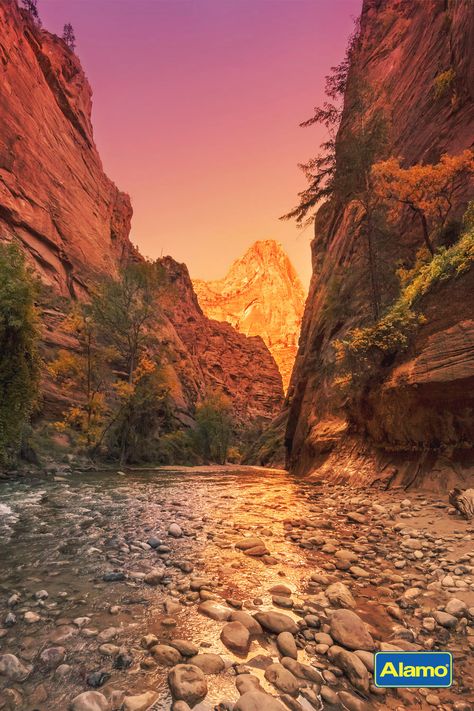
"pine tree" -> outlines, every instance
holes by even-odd
[[[39,25],[41,25],[41,22],[37,6],[37,0],[21,0],[22,7],[29,12],[34,21]]]
[[[73,27],[71,23],[66,23],[64,26],[62,38],[68,47],[74,52],[76,48],[76,39]]]

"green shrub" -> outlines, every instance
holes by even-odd
[[[14,460],[20,449],[23,431],[28,422],[38,394],[39,374],[39,358],[38,353],[39,329],[35,300],[36,294],[36,282],[31,271],[27,267],[24,254],[16,244],[0,244],[0,466],[9,464]]]
[[[335,346],[339,365],[339,382],[346,385],[356,380],[369,378],[374,366],[378,365],[387,357],[392,357],[408,348],[411,337],[425,320],[423,313],[417,307],[418,302],[438,284],[457,277],[471,268],[474,260],[474,229],[470,228],[456,244],[448,249],[440,248],[428,263],[417,263],[411,272],[404,272],[402,290],[400,296],[385,313],[379,321],[373,325],[363,328],[357,328],[350,332],[347,339],[335,342]]]
[[[444,97],[450,90],[455,79],[456,74],[453,68],[449,68],[449,69],[443,72],[436,76],[433,82],[433,90],[435,99],[438,100]]]

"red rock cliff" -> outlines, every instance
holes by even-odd
[[[424,471],[441,471],[438,484],[449,486],[449,479],[458,476],[464,462],[471,457],[474,438],[474,276],[472,268],[460,278],[448,282],[426,297],[422,305],[426,320],[407,352],[382,367],[372,386],[348,413],[336,394],[332,374],[335,361],[334,339],[343,338],[351,328],[361,324],[369,306],[362,284],[350,278],[361,259],[361,242],[353,224],[350,204],[337,208],[325,204],[318,213],[313,244],[313,276],[303,322],[300,346],[290,387],[290,406],[286,441],[291,468],[302,473],[318,470],[319,474],[359,478],[388,475],[406,483],[418,482]],[[404,157],[406,164],[437,162],[442,153],[456,154],[471,146],[474,133],[474,53],[474,5],[470,2],[374,0],[363,1],[360,43],[348,80],[356,69],[374,88],[377,102],[385,107],[391,123],[392,154]],[[419,245],[409,224],[394,233],[389,261],[393,265],[399,260],[412,265]],[[452,83],[443,96],[434,97],[434,84],[441,73],[449,71]],[[353,108],[346,101],[340,132],[355,118]],[[342,284],[330,283],[336,269],[344,275]],[[457,212],[463,211],[469,195],[467,184]],[[450,460],[447,474],[440,462]]]
[[[82,290],[88,278],[105,270],[115,269],[119,263],[130,255],[132,248],[128,238],[132,211],[128,196],[120,192],[104,172],[93,138],[91,119],[91,90],[77,57],[58,37],[36,27],[25,12],[19,10],[14,0],[1,0],[0,9],[0,232],[2,239],[18,238],[26,248],[43,280],[64,295],[74,295]]]
[[[91,90],[77,57],[62,40],[35,25],[27,13],[19,9],[14,0],[0,0],[0,240],[20,240],[43,282],[50,286],[51,304],[44,314],[44,350],[46,357],[53,356],[58,347],[75,349],[74,339],[61,331],[63,307],[56,297],[85,298],[90,285],[104,273],[113,274],[130,259],[141,259],[129,240],[132,211],[129,197],[120,191],[105,174],[94,142],[91,120]],[[261,339],[244,337],[227,324],[220,324],[207,319],[199,308],[186,268],[167,257],[164,261],[170,279],[172,292],[159,336],[166,351],[164,358],[169,385],[181,420],[190,423],[196,401],[211,388],[222,388],[233,401],[236,416],[243,423],[255,418],[271,419],[279,409],[283,398],[281,379],[275,362]],[[57,414],[66,404],[52,382],[46,380],[43,401],[46,414]]]
[[[281,373],[285,390],[287,389],[296,354],[305,298],[304,290],[297,274],[287,255],[280,244],[274,240],[256,241],[242,257],[235,261],[224,278],[214,281],[192,280],[201,307],[209,318],[228,322],[240,332],[250,336],[261,336],[275,359]]]

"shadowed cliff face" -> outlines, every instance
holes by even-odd
[[[91,119],[91,90],[78,59],[59,38],[36,27],[12,0],[3,0],[0,6],[0,230],[2,239],[16,238],[21,241],[43,280],[61,294],[74,296],[81,293],[88,278],[102,271],[113,272],[121,261],[128,259],[134,250],[128,239],[132,210],[128,196],[120,192],[104,172],[93,138]]]
[[[325,205],[317,213],[313,244],[313,276],[304,317],[298,354],[289,390],[290,409],[286,440],[291,468],[305,473],[319,468],[321,474],[334,476],[344,468],[346,476],[380,476],[380,470],[408,483],[417,481],[425,469],[434,469],[436,459],[446,454],[461,464],[469,458],[474,437],[473,398],[474,369],[473,270],[436,288],[420,302],[427,321],[419,328],[407,352],[398,355],[392,363],[381,363],[372,383],[354,403],[342,402],[334,383],[335,354],[334,341],[346,337],[350,330],[364,323],[371,306],[362,281],[353,278],[364,259],[363,241],[354,225],[353,205]],[[421,0],[410,2],[365,0],[362,11],[360,44],[348,77],[360,74],[374,88],[376,105],[383,107],[390,124],[391,153],[404,158],[405,164],[437,162],[443,153],[457,154],[471,146],[474,133],[474,59],[471,51],[474,40],[474,6],[468,2],[447,3],[435,0],[428,5]],[[397,263],[413,264],[421,241],[413,221],[407,220],[393,230],[384,257],[394,273]],[[346,98],[339,136],[356,120],[355,111]],[[452,211],[459,217],[472,193],[468,185]],[[440,75],[447,72],[451,78],[448,86],[436,96],[435,87]],[[396,296],[396,288],[386,282],[387,304]],[[342,283],[334,283],[333,276],[336,270],[343,274]],[[361,441],[366,442],[363,458],[361,454]],[[449,476],[442,475],[445,484],[449,486]]]
[[[211,318],[220,321],[227,321],[240,332],[249,336],[260,336],[267,345],[276,361],[282,377],[285,390],[287,389],[296,353],[304,306],[305,294],[299,278],[288,257],[279,243],[272,240],[256,241],[244,255],[232,264],[226,276],[222,279],[214,281],[193,280],[193,284],[203,311]]]
[[[102,274],[116,275],[120,267],[129,261],[142,259],[129,240],[132,211],[129,197],[119,191],[105,174],[94,142],[91,120],[91,90],[77,57],[59,38],[35,26],[26,12],[21,11],[13,0],[0,1],[0,240],[20,240],[39,277],[48,287],[43,319],[43,353],[48,361],[59,349],[74,350],[78,343],[61,327],[70,298],[86,299],[90,289]],[[186,267],[167,258],[163,261],[170,283],[170,292],[158,337],[163,353],[161,359],[179,420],[189,425],[197,401],[211,389],[223,390],[232,400],[237,420],[244,424],[255,418],[271,419],[279,410],[283,399],[281,378],[274,360],[261,339],[248,337],[238,333],[229,325],[210,321],[199,308]],[[43,406],[46,416],[57,415],[69,404],[58,387],[47,376],[43,385]]]

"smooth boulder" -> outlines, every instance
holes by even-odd
[[[330,622],[330,634],[333,639],[344,647],[351,650],[359,650],[374,651],[374,641],[362,619],[350,610],[342,609],[336,611],[331,615]]]
[[[207,694],[208,689],[206,680],[203,671],[197,666],[190,664],[179,664],[171,670],[168,676],[168,682],[174,700],[181,700],[186,702],[192,707],[204,699]]]

